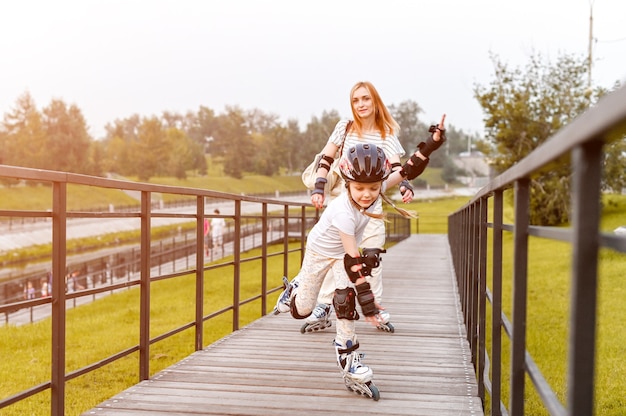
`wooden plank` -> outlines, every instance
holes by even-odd
[[[374,370],[374,382],[382,393],[379,402],[351,393],[345,387],[338,370],[333,346],[334,326],[322,332],[301,334],[299,330],[302,323],[285,314],[264,317],[121,393],[82,414],[108,416],[145,415],[326,415],[335,413],[369,415],[483,415],[482,405],[477,396],[476,380],[462,319],[446,235],[415,235],[390,249],[383,259],[385,278],[384,304],[391,314],[396,330],[393,334],[381,332],[363,321],[357,321],[357,332],[366,364]]]

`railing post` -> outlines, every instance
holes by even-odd
[[[267,313],[267,268],[268,264],[267,257],[268,236],[269,232],[268,219],[268,204],[263,202],[262,207],[262,244],[261,242],[262,260],[261,265],[262,269],[261,292],[262,297],[261,308],[262,308],[261,313],[264,317]]]
[[[139,353],[139,377],[140,381],[149,379],[150,319],[150,274],[151,252],[151,193],[148,191],[141,191],[141,222],[140,251],[141,255],[140,262],[140,316]]]
[[[523,416],[524,412],[525,368],[526,331],[527,307],[527,272],[528,250],[529,202],[529,179],[523,178],[516,181],[515,186],[515,197],[514,254],[513,287],[513,321],[511,367],[511,394],[509,407],[511,416]]]
[[[196,294],[195,317],[195,351],[200,351],[203,347],[203,342],[204,290],[204,263],[205,257],[204,240],[205,202],[203,196],[198,196],[196,209],[197,211],[196,236]]]
[[[241,211],[242,200],[235,200],[234,230],[233,253],[233,312],[233,331],[239,330],[240,308],[239,306],[240,302],[240,289],[241,269],[240,265],[241,255],[241,228],[242,226]]]
[[[468,239],[469,259],[467,271],[468,291],[468,314],[469,318],[468,323],[468,337],[470,342],[471,354],[471,359],[476,371],[477,369],[477,329],[478,307],[478,297],[477,270],[476,266],[477,262],[477,250],[478,228],[478,213],[477,204],[475,203],[470,206],[470,214],[468,224]]]
[[[480,203],[479,228],[480,232],[478,256],[478,277],[479,281],[478,296],[479,307],[478,326],[478,362],[477,371],[478,395],[484,407],[485,399],[484,373],[485,365],[485,354],[486,302],[486,275],[487,253],[487,225],[488,203],[487,198],[481,198]]]
[[[283,246],[285,255],[283,257],[283,275],[289,278],[288,269],[289,245],[288,237],[289,229],[289,206],[284,204],[283,219],[284,223],[283,236]]]
[[[66,286],[65,278],[66,270],[66,248],[67,202],[66,198],[67,192],[67,184],[63,182],[53,182],[53,189],[52,240],[52,266],[53,280],[52,284],[51,327],[51,342],[52,346],[51,361],[51,416],[61,416],[65,414],[65,392],[66,316],[66,298],[65,294]]]
[[[594,368],[595,350],[598,256],[599,238],[598,234],[600,213],[600,186],[602,166],[602,143],[598,141],[591,141],[573,150],[573,168],[572,217],[573,233],[571,312],[570,325],[567,408],[570,415],[593,415]]]
[[[491,416],[501,416],[501,358],[502,304],[502,277],[503,211],[503,190],[497,190],[494,194],[493,221],[492,272],[492,348],[491,371],[492,390],[491,393]]]

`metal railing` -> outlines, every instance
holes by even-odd
[[[203,332],[208,321],[227,313],[232,313],[232,331],[240,328],[240,307],[255,301],[260,303],[260,316],[268,314],[267,296],[282,289],[282,287],[268,287],[267,271],[269,258],[282,257],[283,275],[290,276],[289,254],[300,254],[296,271],[304,255],[307,232],[319,218],[319,211],[309,208],[310,204],[223,193],[208,190],[131,182],[65,173],[0,165],[0,178],[18,178],[32,183],[40,182],[52,187],[51,210],[4,210],[0,201],[0,217],[18,221],[22,218],[43,218],[51,221],[52,246],[51,261],[52,287],[50,296],[0,305],[0,314],[9,313],[17,309],[46,305],[50,308],[51,326],[51,357],[50,380],[0,399],[0,410],[49,390],[52,416],[65,414],[66,383],[132,354],[138,354],[139,381],[150,378],[150,349],[152,345],[187,330],[194,331],[193,348],[197,351],[205,347]],[[66,372],[66,332],[68,300],[90,297],[132,287],[139,288],[139,339],[136,345],[70,372]],[[111,279],[108,283],[76,291],[67,291],[66,281],[67,265],[68,220],[79,218],[100,221],[116,221],[132,218],[139,222],[140,233],[137,254],[126,266],[131,267],[134,273],[119,281]],[[186,276],[195,275],[195,319],[168,331],[151,337],[151,286],[154,282]],[[158,219],[194,222],[195,241],[192,245],[196,263],[190,268],[161,273],[161,267],[155,268],[152,250],[153,221]],[[139,210],[122,212],[80,212],[67,210],[68,188],[69,184],[91,187],[95,190],[105,188],[140,192],[141,204]],[[218,216],[227,219],[232,260],[229,256],[217,264],[213,263],[206,264],[204,245],[204,219]],[[204,311],[205,297],[205,272],[209,270],[219,270],[222,276],[231,275],[233,297],[230,305],[208,314]],[[251,297],[241,299],[241,267],[243,263],[258,264],[261,271],[260,291]],[[195,199],[195,205],[176,212],[160,210],[151,203],[152,193],[171,194],[177,197]],[[411,235],[410,220],[393,214],[389,218],[388,241],[399,241]],[[246,256],[246,248],[242,243],[253,227],[254,246],[259,248],[262,254]],[[205,206],[209,200],[214,204],[219,202],[222,214],[205,213]],[[278,244],[279,249],[268,252],[269,244]],[[276,231],[282,235],[277,240]]]
[[[596,311],[598,284],[598,258],[601,247],[626,254],[626,237],[601,232],[599,228],[603,147],[612,140],[623,139],[626,132],[626,88],[622,88],[603,98],[596,106],[580,116],[519,162],[486,185],[463,207],[449,217],[448,233],[472,357],[479,383],[479,395],[485,403],[485,387],[490,395],[492,415],[510,414],[515,416],[524,414],[525,380],[528,375],[543,405],[551,415],[592,415],[594,406],[594,364],[596,360]],[[570,310],[568,348],[566,405],[562,404],[527,350],[526,340],[528,297],[529,236],[569,243],[572,249]],[[568,228],[534,226],[529,223],[530,178],[570,155],[572,179],[571,224]],[[512,296],[512,321],[502,311],[503,253],[503,232],[511,232],[513,249]],[[510,339],[510,377],[508,410],[502,402],[502,327]],[[514,224],[503,224],[503,191],[514,188]],[[486,337],[487,302],[491,302],[491,352],[487,352]],[[492,288],[486,286],[491,274]],[[489,259],[492,267],[488,273]],[[488,373],[490,363],[491,381]],[[493,243],[488,246],[489,237]]]

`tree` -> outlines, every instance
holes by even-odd
[[[603,189],[612,192],[619,193],[626,188],[626,137],[622,136],[622,137],[606,146],[605,151],[604,168]]]
[[[303,134],[299,137],[292,137],[296,140],[291,144],[295,146],[294,153],[294,161],[298,171],[301,171],[312,162],[314,156],[320,152],[326,144],[336,125],[340,118],[339,113],[335,110],[323,112],[320,118],[314,116],[308,124]]]
[[[132,147],[132,153],[135,164],[135,171],[140,181],[148,181],[151,177],[160,175],[165,173],[169,159],[169,155],[171,150],[160,120],[154,116],[150,118],[143,119],[138,132],[137,142],[133,143]]]
[[[224,168],[224,172],[228,175],[238,179],[242,178],[244,172],[249,171],[253,164],[254,152],[255,150],[254,143],[251,137],[251,133],[248,129],[246,118],[242,110],[238,107],[229,107],[226,108],[226,113],[218,117],[218,125],[214,135],[214,139],[211,145],[211,154],[214,156],[219,156],[223,158]]]
[[[410,149],[415,149],[418,143],[425,138],[428,130],[428,126],[419,120],[419,114],[423,113],[422,108],[414,101],[409,100],[400,103],[397,107],[394,105],[389,105],[389,110],[392,115],[401,128],[398,137],[401,144],[406,151]]]
[[[544,142],[557,131],[580,114],[598,99],[601,91],[588,91],[586,81],[588,66],[584,58],[566,54],[560,55],[554,64],[544,62],[541,55],[535,54],[530,58],[524,72],[520,69],[511,70],[495,56],[491,57],[495,71],[494,78],[488,87],[475,85],[474,94],[483,109],[486,133],[485,139],[480,145],[481,150],[487,154],[495,171],[501,173],[516,163]],[[557,225],[567,222],[569,217],[570,187],[569,166],[560,166],[531,179],[531,223],[542,225]]]
[[[35,103],[30,94],[27,92],[17,98],[14,110],[5,115],[2,125],[2,132],[0,146],[0,156],[4,164],[42,169],[46,167],[46,162],[48,158],[47,147],[47,138],[45,129],[43,123],[42,115],[37,109]]]
[[[53,99],[49,105],[43,109],[43,118],[47,141],[45,168],[65,172],[87,173],[91,171],[89,164],[89,155],[92,139],[87,131],[87,125],[80,109],[74,105],[67,106],[62,100]]]

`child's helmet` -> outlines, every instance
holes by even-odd
[[[367,183],[379,182],[385,180],[389,175],[391,171],[391,166],[382,149],[374,144],[361,143],[350,148],[340,162],[339,166],[342,177],[347,181],[353,181]]]

